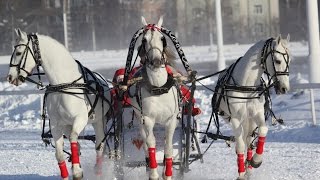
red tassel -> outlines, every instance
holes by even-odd
[[[148,148],[149,156],[150,160],[149,163],[149,167],[152,169],[157,168],[156,153],[156,148]]]
[[[63,162],[58,163],[60,170],[62,179],[63,178],[67,178],[68,176],[68,172],[67,167],[65,161],[61,161]]]
[[[265,140],[266,137],[259,137],[258,139],[256,153],[260,155],[264,152],[263,151]]]
[[[172,161],[173,162],[172,158],[165,158],[165,168],[166,166],[165,173],[165,174],[168,178],[168,176],[172,176],[172,163],[173,165]]]
[[[78,164],[80,163],[79,156],[78,143],[76,142],[71,142],[71,156],[72,164]]]
[[[237,158],[238,162],[238,172],[240,173],[245,172],[244,156],[244,155],[245,154],[238,154],[238,160]]]

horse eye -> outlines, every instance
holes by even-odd
[[[20,56],[22,53],[20,52],[16,52],[16,56]]]
[[[142,43],[146,43],[147,42],[146,38],[143,38],[142,41]]]
[[[281,61],[280,60],[276,60],[275,61],[277,64],[281,64]]]

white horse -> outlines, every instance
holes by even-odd
[[[88,119],[88,113],[92,107],[88,104],[96,99],[96,95],[88,95],[84,94],[84,89],[79,87],[74,87],[78,84],[85,84],[84,79],[86,75],[82,73],[82,69],[73,58],[66,48],[61,44],[55,40],[47,36],[41,35],[29,35],[17,28],[16,33],[18,37],[16,46],[11,59],[9,72],[7,78],[8,82],[17,86],[23,83],[26,78],[31,75],[34,68],[41,65],[50,84],[46,89],[52,91],[56,88],[60,92],[52,92],[47,95],[47,111],[50,118],[50,126],[52,135],[55,142],[56,150],[56,158],[61,172],[61,176],[64,180],[68,178],[68,172],[63,153],[64,139],[63,134],[69,138],[71,146],[71,154],[73,177],[75,179],[82,179],[83,175],[83,171],[80,165],[79,154],[78,136],[88,123],[92,123],[96,136],[96,154],[97,152],[96,170],[100,171],[103,155],[103,140],[105,136],[104,129],[105,124],[104,119],[104,115],[109,109],[109,104],[102,105],[102,99],[99,97],[94,110],[95,115]],[[110,95],[108,93],[104,94],[106,99],[110,100]],[[97,84],[93,84],[94,88],[98,88]]]
[[[173,137],[175,129],[177,125],[177,117],[179,113],[178,94],[176,86],[175,87],[172,77],[168,73],[166,69],[167,60],[165,36],[160,31],[163,20],[162,16],[156,25],[148,24],[142,16],[142,24],[146,27],[142,37],[142,43],[139,49],[139,54],[144,62],[141,72],[144,80],[139,84],[137,85],[138,89],[137,98],[131,98],[132,105],[137,108],[133,108],[141,123],[141,133],[145,143],[143,148],[146,152],[146,156],[149,162],[150,173],[149,176],[150,179],[159,179],[159,175],[157,171],[156,148],[156,140],[153,131],[153,129],[156,122],[165,126],[165,146],[164,150],[165,158],[165,166],[163,174],[164,179],[172,179],[173,143]],[[167,87],[163,87],[167,85],[171,84]]]
[[[285,39],[281,39],[281,35],[274,39],[269,39],[265,41],[261,41],[255,44],[247,51],[245,55],[227,69],[220,76],[216,88],[217,95],[213,101],[213,106],[225,120],[231,124],[235,137],[238,168],[239,175],[238,179],[245,179],[245,174],[250,175],[251,167],[258,168],[262,162],[262,157],[265,140],[267,134],[268,128],[265,122],[264,108],[265,100],[262,90],[269,90],[262,86],[261,78],[264,73],[269,77],[269,81],[274,82],[268,86],[274,86],[277,94],[285,94],[289,89],[289,65],[290,61],[288,48],[289,36]],[[252,157],[253,143],[253,133],[258,126],[258,138],[256,152]],[[246,163],[245,162],[245,152],[247,152]]]

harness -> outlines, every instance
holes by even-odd
[[[75,60],[78,65],[82,75],[70,83],[63,83],[55,85],[51,85],[51,84],[44,86],[41,80],[41,75],[44,75],[44,73],[40,73],[40,68],[42,61],[40,51],[38,38],[36,34],[28,34],[28,42],[25,44],[19,44],[14,47],[15,49],[11,57],[10,63],[9,67],[16,67],[19,74],[21,70],[27,72],[27,77],[19,76],[19,79],[24,82],[26,80],[32,83],[37,84],[39,89],[45,89],[44,99],[42,106],[42,112],[41,116],[43,121],[43,127],[41,136],[43,141],[47,144],[52,143],[46,138],[52,138],[51,131],[45,132],[46,118],[46,99],[49,94],[54,93],[60,93],[72,95],[85,95],[86,99],[90,106],[90,109],[88,113],[88,117],[94,118],[95,114],[94,110],[100,98],[102,101],[102,109],[104,109],[104,102],[108,103],[108,104],[112,112],[112,103],[103,95],[111,90],[108,85],[105,79],[99,74],[91,71],[87,68],[82,65],[79,61]],[[25,69],[28,53],[31,54],[36,64],[37,72],[36,74],[29,72]],[[16,48],[21,46],[25,46],[25,49],[22,55],[21,60],[18,64],[13,64],[13,58]],[[38,82],[37,82],[29,77],[34,75],[38,75]],[[94,135],[89,137],[82,138],[88,140],[95,141]],[[95,98],[93,102],[90,101],[89,95],[91,95],[94,94]],[[82,90],[82,92],[73,92],[69,90],[76,90]],[[29,45],[30,41],[32,44],[33,52],[30,48]],[[108,132],[104,138],[102,142],[107,138]],[[78,82],[83,78],[83,83]],[[49,121],[49,128],[50,126],[50,119]]]
[[[272,48],[272,43],[274,39],[270,38],[265,42],[260,55],[261,65],[264,69],[264,73],[268,76],[268,83],[267,85],[262,77],[260,80],[260,85],[256,86],[242,86],[237,84],[232,75],[235,67],[242,57],[241,57],[227,69],[218,72],[218,74],[222,73],[219,78],[216,86],[213,92],[214,92],[212,99],[212,109],[213,109],[207,129],[205,134],[208,134],[209,128],[212,120],[214,120],[215,125],[217,129],[215,136],[222,136],[219,128],[220,126],[218,114],[224,116],[224,112],[219,111],[220,104],[223,99],[226,103],[230,114],[231,114],[229,98],[242,99],[250,100],[251,99],[259,99],[264,94],[265,98],[267,104],[264,105],[269,107],[265,113],[265,117],[271,116],[275,117],[271,107],[269,105],[271,102],[269,91],[270,87],[278,86],[279,81],[277,76],[285,75],[289,75],[289,56],[287,52],[285,53],[280,52]],[[283,71],[277,71],[275,67],[275,61],[274,54],[279,53],[283,56],[286,63],[286,69]],[[252,93],[256,93],[258,95],[249,97],[235,96],[228,95],[228,92]],[[271,54],[271,58],[273,67],[274,75],[270,75],[270,69],[267,69],[266,61]],[[274,81],[271,83],[272,79]]]

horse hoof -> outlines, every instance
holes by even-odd
[[[235,180],[245,180],[245,177],[239,177]]]
[[[160,178],[151,178],[150,176],[149,180],[160,180]]]
[[[73,180],[82,180],[83,178],[83,173],[79,174],[77,174],[73,175]]]
[[[260,165],[262,164],[262,161],[258,162],[256,162],[252,159],[250,162],[250,164],[253,168],[257,168],[261,166]]]

